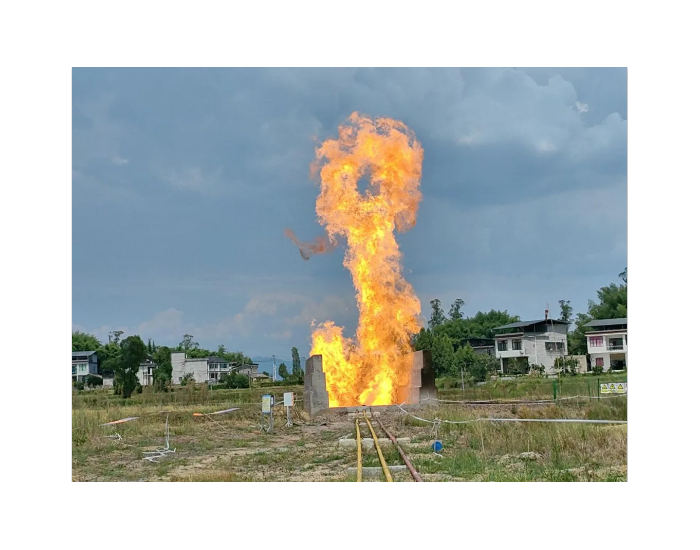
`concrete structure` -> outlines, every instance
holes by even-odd
[[[409,405],[418,404],[422,402],[427,402],[433,399],[437,399],[437,389],[435,385],[435,374],[432,362],[432,355],[430,350],[422,350],[412,353],[412,368],[410,374],[408,383],[406,387],[398,389],[397,396],[398,403],[403,403]]]
[[[173,368],[172,375],[172,382],[177,384],[181,382],[189,373],[196,383],[206,383],[209,379],[208,358],[189,358],[185,352],[171,352],[171,363]]]
[[[225,376],[231,373],[232,369],[232,364],[225,359],[219,357],[211,357],[207,357],[208,383],[215,384]]]
[[[95,351],[74,351],[72,354],[72,376],[75,381],[84,381],[89,374],[97,375],[98,371],[98,358]]]
[[[426,401],[437,397],[437,392],[431,354],[430,350],[424,350],[413,353],[411,368],[406,386],[398,389],[397,394],[398,402],[408,405],[417,405],[422,401]],[[307,360],[305,364],[304,403],[305,410],[312,416],[331,410],[347,411],[354,410],[356,407],[346,407],[335,409],[329,409],[329,398],[326,386],[326,378],[323,369],[322,355],[314,355]]]
[[[329,409],[329,397],[326,388],[326,379],[322,364],[322,356],[318,355],[314,355],[307,359],[305,365],[304,396],[304,408],[312,417]]]
[[[496,331],[506,331],[495,336],[496,348],[496,357],[501,362],[500,371],[505,374],[528,374],[531,365],[544,365],[546,374],[554,374],[554,359],[566,357],[568,353],[567,346],[567,323],[558,320],[548,319],[546,311],[545,319],[539,320],[514,323],[495,328]]]
[[[154,371],[157,367],[153,360],[149,357],[140,364],[138,377],[139,381],[142,386],[152,385],[153,383]]]
[[[583,325],[591,330],[586,331],[588,353],[591,359],[590,364],[590,371],[595,366],[601,366],[604,371],[615,370],[622,370],[627,368],[627,318],[595,320]]]
[[[185,352],[171,352],[171,363],[173,367],[172,378],[172,382],[177,384],[181,382],[187,374],[191,374],[196,383],[204,383],[217,384],[224,376],[234,372],[256,379],[261,378],[268,378],[266,374],[257,372],[258,364],[241,365],[216,356],[211,356],[203,358],[189,358]]]

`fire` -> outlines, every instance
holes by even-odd
[[[394,234],[395,230],[403,232],[414,226],[421,196],[419,189],[422,168],[423,150],[414,133],[402,122],[386,118],[371,119],[354,112],[339,129],[339,138],[326,140],[317,150],[316,170],[320,169],[320,190],[315,209],[333,244],[340,236],[348,239],[344,265],[351,273],[357,293],[359,320],[355,341],[344,338],[341,328],[328,321],[313,331],[311,355],[322,354],[330,407],[396,404],[396,390],[407,383],[410,366],[411,335],[419,331],[420,302],[409,283],[403,278],[400,260],[402,255]],[[358,189],[358,180],[368,177],[369,187],[363,192]]]

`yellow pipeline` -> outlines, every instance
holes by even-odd
[[[393,480],[384,458],[381,449],[375,432],[369,420],[363,411],[364,418],[371,432],[383,471],[388,482],[393,482]]]
[[[357,445],[357,482],[362,482],[362,442],[359,425],[359,420],[356,416],[356,423]]]

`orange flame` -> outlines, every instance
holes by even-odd
[[[422,197],[419,188],[422,167],[423,149],[412,131],[401,122],[386,118],[371,119],[353,112],[346,124],[339,126],[339,139],[325,141],[317,150],[316,170],[320,169],[321,191],[316,204],[316,211],[332,243],[339,236],[346,237],[348,246],[343,265],[350,270],[357,293],[359,320],[355,342],[343,337],[341,328],[330,322],[324,323],[313,332],[311,355],[322,354],[330,406],[383,405],[397,403],[397,389],[407,384],[410,367],[411,335],[419,331],[420,302],[411,286],[403,277],[400,263],[401,255],[394,233],[395,229],[402,232],[414,227],[419,203]],[[369,185],[365,193],[358,190],[358,182],[364,175],[368,177]]]

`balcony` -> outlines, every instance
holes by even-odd
[[[607,349],[609,351],[622,351],[626,348],[625,347],[624,345],[620,343],[621,344],[608,344]]]

